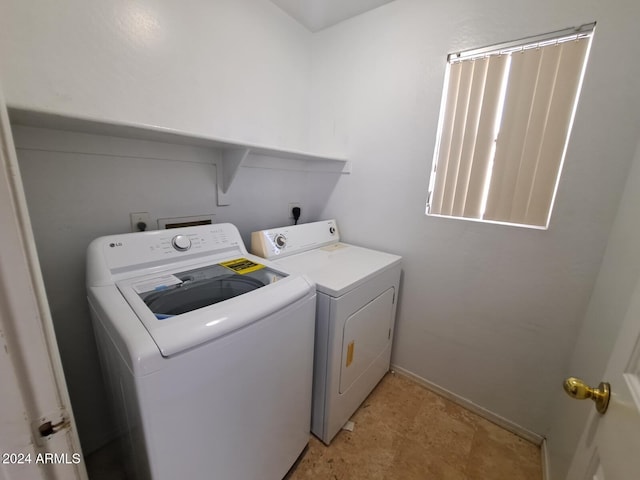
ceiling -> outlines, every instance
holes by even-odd
[[[270,0],[310,30],[314,32],[336,24],[365,12],[376,8],[394,0]]]

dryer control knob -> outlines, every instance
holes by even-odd
[[[280,249],[285,247],[287,239],[286,238],[283,234],[277,234],[274,239],[274,241],[278,249],[279,248]]]
[[[175,249],[179,251],[186,251],[190,249],[191,247],[191,241],[187,236],[183,235],[176,235],[172,240],[172,244]]]
[[[329,229],[330,234],[333,235],[336,233],[336,228],[333,226],[332,225]]]

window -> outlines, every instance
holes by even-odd
[[[585,26],[486,49],[449,54],[426,214],[547,228],[563,161],[595,23]]]

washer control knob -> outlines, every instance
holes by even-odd
[[[178,251],[186,251],[190,249],[192,244],[190,239],[185,235],[176,235],[172,240],[172,246]]]
[[[330,234],[333,235],[335,234],[336,230],[337,229],[333,226],[332,225],[329,229]]]
[[[285,236],[282,234],[277,234],[274,239],[276,246],[280,249],[284,248],[286,245],[287,240]]]

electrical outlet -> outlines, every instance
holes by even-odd
[[[290,202],[288,205],[288,213],[287,217],[291,220],[295,219],[294,218],[292,213],[292,209],[295,207],[297,207],[301,209],[301,213],[302,211],[302,205],[298,202]]]
[[[138,232],[142,230],[138,226],[139,223],[143,223],[147,226],[143,230],[150,229],[150,216],[148,212],[137,212],[133,213],[130,213],[131,229],[132,232]]]

